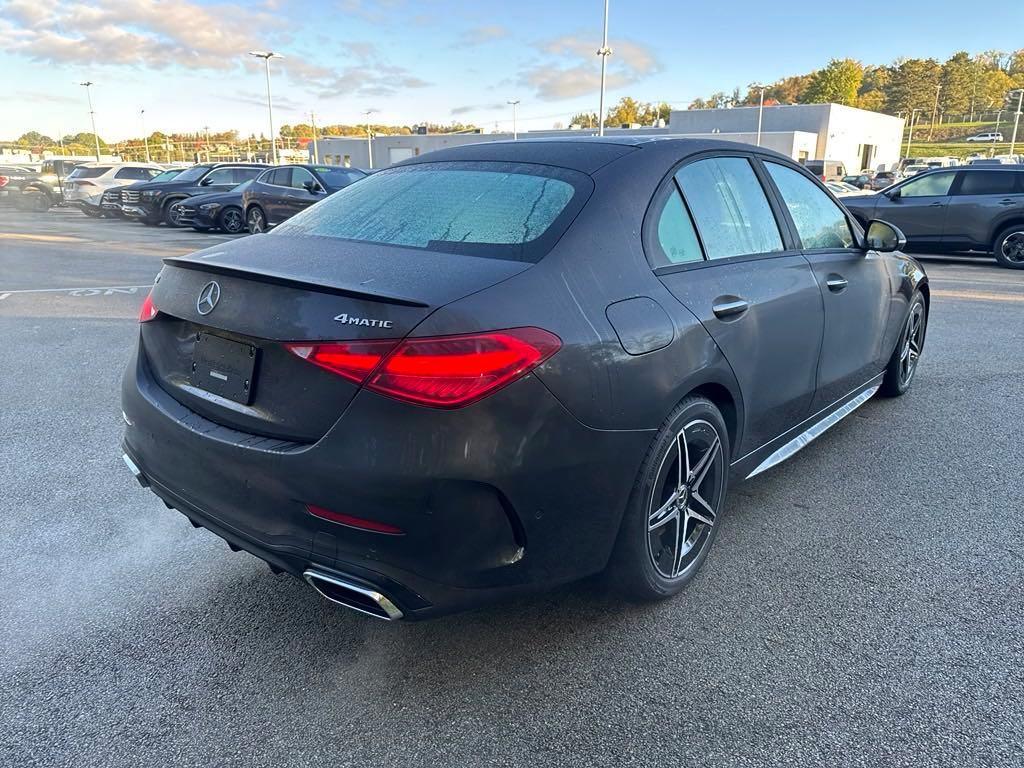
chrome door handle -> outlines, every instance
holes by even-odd
[[[943,202],[934,202],[929,205],[929,207],[941,207],[945,205],[945,203]]]
[[[828,278],[826,282],[828,289],[834,293],[841,293],[848,285],[848,280],[838,275],[833,275]]]
[[[1004,199],[999,201],[999,204],[1003,206],[1008,206],[1015,205],[1017,201],[1010,199]]]
[[[737,316],[745,312],[749,307],[749,302],[737,297],[721,297],[726,300],[713,304],[713,313],[720,319]]]

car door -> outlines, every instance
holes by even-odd
[[[286,197],[291,191],[290,187],[293,167],[287,166],[277,168],[261,178],[261,186],[257,199],[264,211],[268,225],[274,225],[285,219]]]
[[[820,293],[809,265],[780,228],[776,216],[750,156],[745,153],[721,153],[692,160],[681,166],[663,192],[658,227],[663,239],[670,242],[656,273],[672,294],[699,319],[717,343],[734,371],[743,398],[746,426],[741,443],[732,450],[737,459],[779,436],[805,419],[815,389],[817,364],[823,329],[823,313]]]
[[[953,187],[946,213],[946,223],[943,238],[944,250],[990,249],[995,234],[1001,227],[1001,222],[1010,218],[1019,218],[1024,212],[1024,173],[1010,169],[961,170]]]
[[[323,192],[311,192],[307,185],[311,185],[312,189],[322,189],[321,185],[306,168],[294,167],[292,171],[289,189],[285,196],[280,215],[282,221],[303,210],[324,197]]]
[[[816,392],[811,407],[813,414],[861,388],[882,369],[887,354],[882,348],[889,316],[892,290],[884,255],[862,249],[854,235],[845,211],[807,175],[786,165],[765,159],[764,164],[818,284],[824,311],[823,339],[818,364]]]
[[[908,238],[909,245],[917,250],[932,248],[940,249],[945,227],[945,215],[950,196],[950,191],[956,176],[955,170],[924,173],[905,182],[880,195],[873,216],[889,222],[900,228]]]
[[[234,178],[234,168],[228,167],[214,168],[204,177],[200,183],[202,190],[201,194],[229,191],[235,185]]]

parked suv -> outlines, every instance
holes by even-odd
[[[101,199],[101,207],[104,213],[122,218],[126,215],[122,211],[122,193],[127,190],[142,182],[135,182],[127,185],[111,187],[104,192]],[[162,182],[171,180],[181,173],[183,169],[177,168],[163,171],[147,181],[151,182]]]
[[[126,215],[150,225],[157,225],[162,221],[170,227],[183,226],[179,220],[180,209],[176,204],[189,197],[202,194],[227,191],[243,182],[253,178],[267,168],[267,164],[239,163],[208,163],[191,166],[168,182],[152,182],[136,185],[122,193],[122,209]]]
[[[97,163],[84,164],[74,169],[64,183],[64,194],[66,203],[78,207],[86,216],[97,217],[104,213],[102,202],[104,192],[113,187],[123,185],[127,182],[150,181],[160,174],[163,169],[154,164],[136,163]]]
[[[327,196],[365,177],[367,173],[356,168],[316,165],[288,165],[274,168],[261,174],[243,194],[243,201],[247,227],[250,233],[260,233],[278,224]]]
[[[898,171],[881,171],[875,174],[868,188],[874,191],[879,191],[888,187],[903,179],[903,175]]]
[[[1024,269],[1024,166],[969,167],[924,172],[874,195],[845,197],[843,202],[863,224],[877,218],[892,222],[908,236],[908,249],[929,252],[974,252],[991,253],[1003,267]]]
[[[1005,137],[999,132],[987,132],[974,135],[966,138],[965,142],[1003,142]]]

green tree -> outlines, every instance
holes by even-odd
[[[55,143],[53,139],[36,131],[30,131],[23,134],[17,139],[17,143],[22,146],[31,147],[44,147],[53,145]]]
[[[889,84],[886,90],[886,107],[891,112],[910,112],[915,109],[930,113],[933,107],[935,95],[935,86],[940,84],[941,68],[935,59],[903,59],[895,62],[892,68]]]
[[[854,106],[864,75],[863,65],[851,59],[832,59],[826,67],[813,73],[804,98],[808,103],[835,103]]]
[[[971,58],[967,52],[961,51],[953,55],[942,65],[941,76],[940,107],[943,113],[952,114],[963,114],[969,111],[977,77],[977,63]]]
[[[596,127],[598,124],[598,117],[596,112],[583,112],[572,115],[569,121],[570,125],[574,124],[583,127]]]
[[[796,104],[804,101],[804,96],[809,86],[812,76],[806,74],[782,78],[771,86],[766,92],[766,99],[771,98],[782,104]]]
[[[625,124],[641,123],[641,115],[645,106],[633,98],[628,96],[620,99],[620,101],[609,109],[606,116],[606,124],[614,126]]]

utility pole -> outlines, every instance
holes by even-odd
[[[757,83],[750,85],[750,89],[759,89],[760,93],[758,113],[756,141],[756,146],[760,147],[761,145],[762,126],[764,102],[764,96],[766,88],[764,85]]]
[[[318,165],[319,161],[317,131],[315,119],[315,115],[312,111],[310,114],[312,132],[313,150],[313,163]]]
[[[93,105],[91,99],[91,94],[90,87],[94,84],[90,81],[80,82],[80,85],[85,87],[86,90],[90,116],[95,143],[95,149],[96,161],[100,162],[100,147],[96,128]]]
[[[206,150],[206,158],[207,162],[210,162],[211,158],[210,146],[209,127],[208,125],[204,125],[204,129]]]
[[[140,109],[140,117],[144,142],[145,152],[145,158],[147,163],[151,162],[150,152],[148,142],[148,137],[145,126],[145,109]]]
[[[928,140],[932,140],[936,123],[939,95],[941,89],[941,85],[935,85],[935,97],[933,109],[931,117],[931,125]]]
[[[924,110],[917,109],[913,109],[910,116],[908,140],[907,145],[906,156],[909,160],[914,125],[917,114]]]
[[[372,139],[372,135],[371,126],[369,120],[369,115],[377,111],[374,109],[368,109],[363,112],[366,119],[367,141],[369,168],[373,169]]]
[[[606,79],[607,59],[612,54],[612,50],[608,45],[609,0],[605,0],[604,5],[603,36],[603,41],[602,46],[597,52],[601,59],[600,97],[599,102],[599,136],[604,136],[605,120],[605,111],[604,104],[606,84]]]
[[[517,107],[521,100],[517,99],[507,101],[507,104],[511,105],[513,109],[513,139],[514,141],[518,139],[517,124]]]
[[[278,156],[274,130],[271,87],[270,74],[270,65],[269,63],[271,58],[284,58],[280,55],[272,51],[250,51],[249,55],[264,59],[265,65],[268,116],[270,132],[271,149],[273,164],[278,164]]]
[[[1011,91],[1011,98],[1013,93],[1017,93],[1018,97],[1018,105],[1015,114],[1013,131],[1011,140],[1010,155],[1014,155],[1017,136],[1018,126],[1021,114],[1021,109],[1024,104],[1024,89],[1016,89],[1015,91]]]

